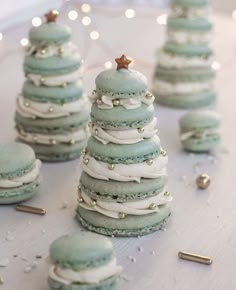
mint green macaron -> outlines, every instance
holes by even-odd
[[[0,204],[8,204],[20,202],[28,199],[32,197],[38,190],[40,182],[39,181],[40,172],[39,171],[40,165],[40,161],[36,159],[34,151],[28,146],[20,143],[11,143],[7,144],[0,144]]]
[[[219,145],[221,139],[220,132],[220,118],[218,114],[212,111],[194,111],[186,114],[180,119],[179,123],[180,127],[180,131],[181,141],[183,148],[188,151],[199,152],[206,152],[210,151]]]
[[[173,0],[172,3],[174,5],[179,5],[185,7],[198,7],[205,6],[209,5],[209,0]]]
[[[68,26],[64,25],[55,22],[52,22],[48,23],[44,23],[38,27],[34,27],[30,30],[29,35],[29,39],[32,44],[37,46],[41,46],[53,44],[61,44],[66,42],[70,40],[71,36],[72,35],[71,30]]]
[[[82,232],[78,234],[62,236],[53,242],[50,247],[50,258],[52,265],[49,271],[48,283],[51,290],[56,290],[54,289],[73,290],[102,290],[115,289],[117,282],[117,278],[121,271],[121,267],[117,266],[115,254],[113,246],[110,240],[102,236],[91,233]]]
[[[112,69],[110,70],[106,70],[100,73],[97,77],[95,81],[96,85],[96,91],[98,95],[116,96],[120,98],[127,98],[139,96],[145,94],[147,89],[147,80],[145,76],[139,72],[134,70],[128,69],[130,70],[124,69],[116,70]]]

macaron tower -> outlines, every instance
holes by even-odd
[[[40,184],[40,173],[41,161],[35,158],[35,154],[33,150],[28,146],[24,144],[18,143],[12,143],[8,144],[0,144],[0,205],[5,204],[11,204],[20,202],[26,200],[30,198],[38,191]]]
[[[18,137],[21,141],[31,145],[40,159],[47,161],[63,161],[78,158],[82,149],[85,145],[88,134],[87,124],[89,116],[89,103],[86,98],[83,91],[81,79],[81,58],[76,47],[71,41],[71,31],[69,27],[57,23],[56,19],[58,15],[58,11],[50,11],[46,16],[47,21],[40,26],[32,28],[29,33],[29,39],[30,43],[27,49],[24,61],[24,70],[26,78],[21,94],[17,97],[17,106],[15,118],[16,126]]]
[[[115,289],[117,283],[118,277],[122,270],[121,266],[118,266],[112,242],[107,238],[97,234],[81,232],[81,233],[73,235],[67,235],[59,238],[53,242],[50,248],[50,259],[52,264],[49,271],[48,283],[51,290],[111,290]]]
[[[159,229],[170,215],[170,209],[168,205],[172,198],[166,190],[167,174],[166,167],[168,160],[167,154],[161,147],[156,128],[157,121],[155,117],[153,104],[154,98],[152,94],[147,91],[147,79],[142,73],[127,68],[131,61],[123,55],[116,59],[117,68],[101,72],[96,79],[96,88],[91,97],[92,104],[90,129],[92,133],[81,159],[83,172],[80,179],[79,192],[79,202],[77,210],[77,217],[83,226],[91,230],[105,235],[126,236],[136,236],[148,234]]]
[[[213,26],[209,18],[210,13],[209,0],[172,0],[172,4],[170,13],[168,17],[167,26],[167,40],[165,44],[159,51],[157,57],[157,63],[154,75],[153,86],[153,92],[158,103],[167,106],[179,108],[194,108],[203,107],[208,105],[215,101],[216,95],[214,84],[215,73],[212,67],[213,59],[213,52],[210,46]]]

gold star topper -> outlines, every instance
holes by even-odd
[[[59,13],[57,10],[52,10],[50,11],[46,14],[45,15],[47,22],[47,23],[54,22],[55,22],[57,17],[58,17]]]
[[[123,54],[120,58],[116,58],[115,60],[117,64],[117,70],[122,69],[128,69],[128,66],[132,61],[129,59]]]

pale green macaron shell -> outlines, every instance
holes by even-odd
[[[29,39],[32,44],[38,46],[42,46],[52,44],[61,44],[66,42],[70,40],[71,36],[72,35],[71,30],[68,26],[64,25],[55,22],[51,22],[49,23],[45,23],[41,25],[38,27],[34,27],[30,30],[29,35]]]
[[[22,95],[29,100],[36,102],[43,103],[45,103],[50,102],[50,103],[62,105],[68,103],[76,101],[82,97],[83,95],[83,91],[82,84],[80,83],[74,83],[68,84],[64,87],[54,87],[40,86],[36,86],[30,81],[25,81],[22,91]]]
[[[97,77],[95,81],[96,85],[96,90],[99,95],[114,96],[120,98],[128,98],[140,96],[145,94],[147,89],[147,80],[145,76],[139,72],[129,69],[121,69],[117,70],[111,69],[112,70],[107,70],[100,73]]]
[[[185,150],[196,152],[206,152],[211,150],[215,148],[219,144],[221,139],[220,132],[220,122],[221,124],[220,118],[218,114],[212,111],[194,111],[186,114],[181,118],[179,123],[180,125],[180,133],[195,132],[197,133],[186,140],[182,140],[182,145]],[[213,133],[208,133],[203,138],[201,135],[202,132],[209,132],[209,129]]]
[[[64,269],[69,269],[75,271],[93,270],[98,267],[103,266],[109,263],[115,256],[113,246],[110,240],[100,235],[95,234],[91,233],[82,232],[78,234],[64,236],[60,238],[53,242],[50,248],[50,257],[52,264]],[[55,281],[50,278],[48,280],[49,285],[51,289],[70,290],[105,290],[114,289],[117,281],[117,276],[113,276],[96,284],[72,283],[68,285],[63,284]]]
[[[28,146],[20,143],[12,143],[8,144],[0,144],[0,179],[12,179],[24,176],[26,174],[32,170],[36,160],[34,151]],[[37,178],[30,183],[18,187],[10,188],[0,188],[0,204],[7,204],[19,202],[30,198],[36,193],[39,187],[39,178]]]
[[[198,7],[205,6],[209,5],[209,0],[173,0],[172,3],[174,5],[178,5],[186,7]]]

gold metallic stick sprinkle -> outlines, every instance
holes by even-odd
[[[15,209],[18,211],[29,213],[41,215],[45,215],[46,213],[46,209],[40,208],[24,205],[17,205]]]
[[[178,255],[179,258],[182,259],[194,262],[201,263],[207,265],[211,265],[213,262],[213,260],[209,257],[199,255],[191,253],[183,252],[179,252]]]

